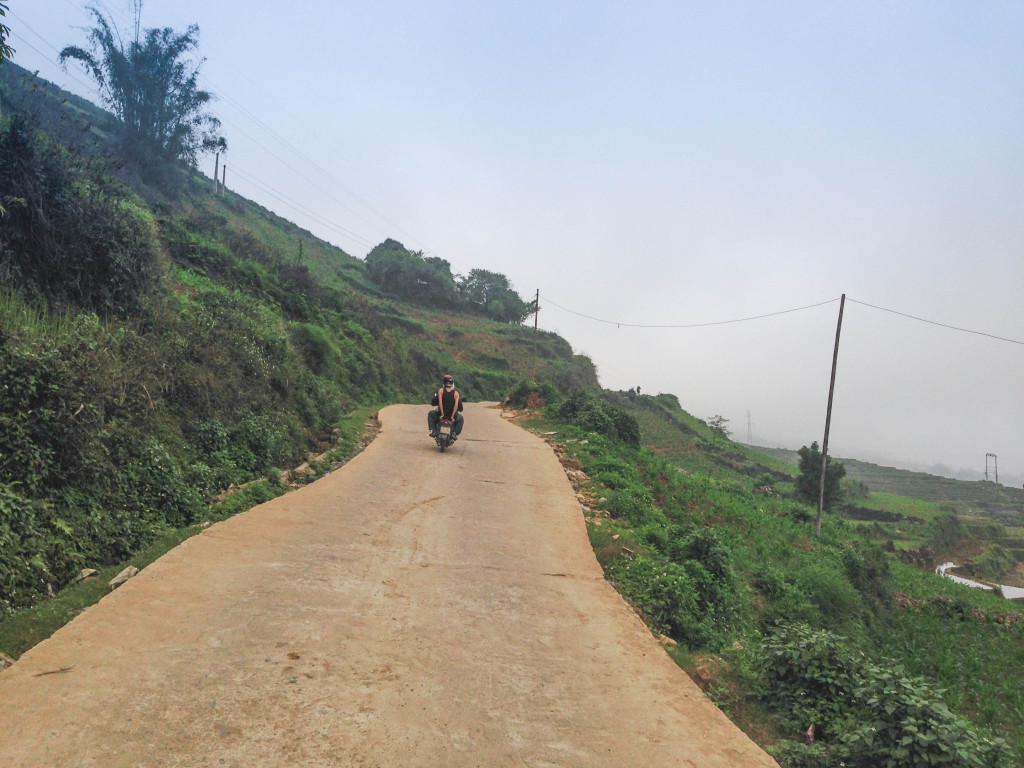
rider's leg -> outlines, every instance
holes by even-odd
[[[432,436],[436,435],[439,415],[435,409],[428,412],[428,428]]]
[[[461,432],[463,428],[464,422],[464,418],[462,413],[456,412],[455,417],[455,435],[458,436]]]

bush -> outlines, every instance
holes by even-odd
[[[853,726],[843,731],[839,739],[839,752],[851,768],[902,768],[906,766],[924,766],[945,765],[961,767],[996,768],[1013,764],[1004,740],[986,738],[966,720],[953,713],[942,700],[941,695],[922,679],[907,677],[899,666],[883,666],[870,664],[861,669],[861,679],[854,692],[859,709]]]
[[[853,768],[902,768],[906,766],[954,766],[958,768],[1009,768],[1013,760],[1003,739],[991,739],[949,710],[939,693],[921,679],[909,677],[894,662],[873,663],[849,649],[843,639],[831,632],[797,625],[777,630],[762,643],[759,662],[765,681],[763,702],[781,714],[785,725],[799,733],[814,724],[816,737],[827,744],[831,764],[842,763]],[[787,746],[782,753],[792,753],[795,765],[805,765],[798,751]]]
[[[15,484],[0,482],[0,608],[10,608],[29,604],[34,599],[40,576],[45,570],[45,562],[42,557],[39,539],[41,534],[36,517],[35,504],[21,494]]]
[[[618,407],[602,401],[585,390],[578,389],[571,392],[558,408],[557,417],[562,420],[586,430],[620,440],[632,447],[637,448],[640,444],[639,426],[634,416]]]
[[[779,628],[763,642],[759,662],[766,681],[764,700],[769,707],[781,714],[784,722],[791,729],[800,732],[814,724],[819,738],[827,739],[834,735],[833,731],[851,712],[857,680],[855,657],[839,636],[825,630],[813,630],[804,624]]]
[[[542,404],[550,404],[557,400],[559,396],[557,389],[549,382],[539,383],[520,379],[512,390],[505,396],[504,401],[509,407],[517,409],[524,409],[530,406],[533,395],[533,402],[542,401]]]
[[[619,490],[613,490],[606,496],[605,508],[612,517],[624,519],[633,527],[638,527],[651,524],[659,524],[663,526],[667,524],[664,514],[655,507],[653,498],[645,488],[629,487]]]
[[[0,278],[57,303],[71,303],[106,314],[125,316],[140,310],[143,297],[152,291],[159,277],[157,226],[151,214],[125,189],[116,187],[98,164],[75,155],[29,127],[22,117],[15,115],[0,132],[0,205],[7,210],[0,233]]]
[[[809,559],[795,573],[793,579],[794,586],[818,609],[827,622],[834,626],[836,623],[851,622],[856,623],[862,612],[862,604],[858,593],[849,582],[844,572],[829,560]]]
[[[610,576],[625,597],[645,614],[652,627],[694,648],[700,647],[707,635],[698,607],[697,594],[691,579],[684,567],[661,558],[640,556],[632,560],[620,560],[612,563],[609,567]]]

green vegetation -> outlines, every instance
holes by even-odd
[[[281,221],[234,195],[216,195],[184,166],[149,157],[159,179],[178,178],[172,187],[154,186],[62,141],[60,105],[30,75],[17,73],[4,81],[5,101],[19,106],[0,126],[0,201],[8,211],[0,235],[0,271],[7,287],[0,295],[0,608],[4,612],[25,609],[72,583],[82,568],[106,568],[126,561],[162,537],[214,515],[237,511],[281,492],[281,470],[338,447],[347,416],[390,401],[426,399],[443,371],[455,374],[466,399],[500,399],[528,369],[557,386],[596,384],[591,362],[548,338],[536,347],[533,334],[469,308],[463,316],[388,301],[371,289],[364,263],[322,243],[300,251],[315,260],[305,264],[293,248],[294,226],[268,243],[253,233],[257,226],[269,231]],[[232,485],[245,490],[216,501]]]
[[[714,436],[712,427],[682,411],[674,397],[591,392],[585,398],[572,394],[548,406],[539,428],[556,431],[567,468],[584,471],[588,532],[607,576],[656,631],[680,643],[672,653],[720,706],[788,768],[797,766],[1016,765],[1024,745],[1024,696],[1010,672],[1024,661],[1024,618],[1005,601],[908,566],[869,535],[871,530],[831,513],[825,517],[820,539],[814,535],[814,505],[801,500],[795,483],[797,470]],[[864,502],[882,508],[900,501],[904,513],[918,514],[935,550],[963,539],[955,516],[911,500],[872,498]],[[639,423],[642,449],[627,444],[597,418],[575,416],[584,410],[572,402],[577,399],[617,407]]]
[[[219,135],[220,121],[204,109],[214,96],[197,87],[199,66],[188,58],[198,47],[199,26],[193,24],[181,35],[170,28],[143,30],[142,40],[138,34],[142,3],[135,5],[136,36],[126,44],[127,34],[121,32],[95,7],[88,8],[97,24],[87,32],[90,51],[70,44],[58,56],[63,65],[70,59],[80,61],[96,82],[104,101],[122,125],[126,149],[137,162],[148,153],[157,152],[170,159],[182,159],[194,166],[199,153],[216,149],[226,149],[226,141]]]
[[[107,592],[106,581],[126,565],[143,566],[203,527],[318,477],[359,450],[367,419],[384,402],[429,399],[440,373],[451,372],[468,400],[507,398],[555,438],[583,498],[589,536],[608,577],[656,631],[678,642],[671,652],[716,702],[786,767],[833,765],[1010,766],[1024,757],[1024,694],[1013,673],[1024,664],[1024,618],[1001,599],[926,573],[937,557],[970,553],[970,566],[990,578],[1003,578],[1024,559],[1016,499],[1006,493],[977,505],[949,498],[959,486],[943,485],[940,499],[917,500],[891,494],[855,472],[838,486],[846,493],[815,536],[813,506],[801,499],[796,465],[730,443],[724,418],[694,419],[674,396],[600,391],[592,363],[560,337],[520,326],[529,309],[502,276],[482,269],[454,277],[448,265],[387,240],[362,262],[231,193],[216,195],[183,164],[164,163],[156,183],[98,160],[110,126],[105,117],[5,64],[0,86],[17,113],[0,124],[0,204],[8,210],[0,239],[0,400],[0,649],[16,656]],[[70,147],[64,115],[90,121],[90,144]],[[99,577],[75,581],[82,568],[96,568]],[[312,468],[307,476],[287,471],[304,461]]]
[[[370,251],[366,258],[366,268],[369,276],[384,292],[446,311],[470,310],[502,322],[521,323],[533,307],[524,302],[514,290],[504,275],[481,269],[472,269],[466,278],[452,275],[450,263],[438,257],[426,257],[420,252],[411,252],[396,240],[388,239]]]
[[[10,29],[6,24],[0,23],[0,65],[5,60],[12,57],[14,50],[7,43],[10,33]],[[8,7],[6,2],[0,2],[0,17],[5,17]]]
[[[843,496],[843,490],[841,483],[846,473],[845,466],[828,455],[825,460],[824,494],[821,487],[822,473],[822,454],[816,441],[809,446],[803,446],[798,452],[800,458],[799,465],[799,474],[797,478],[797,491],[801,500],[816,507],[821,503],[824,510],[831,511]]]

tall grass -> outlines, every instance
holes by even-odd
[[[0,286],[0,329],[8,336],[14,336],[28,342],[38,342],[42,340],[59,341],[67,340],[74,332],[74,315],[67,309],[52,310],[44,304],[32,305],[10,288]]]

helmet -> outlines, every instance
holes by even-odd
[[[454,381],[453,376],[445,374],[442,381],[443,386],[454,386]]]

